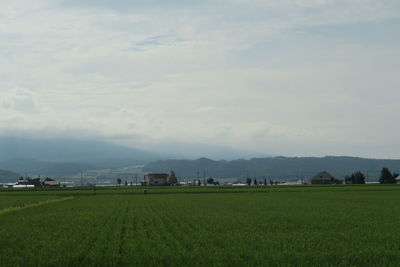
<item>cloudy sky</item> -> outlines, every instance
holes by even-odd
[[[400,1],[396,0],[174,0],[30,0],[0,1],[0,132],[4,135],[16,134],[24,136],[94,138],[145,148],[167,143],[190,143],[227,146],[240,149],[291,156],[351,155],[386,158],[400,158]]]

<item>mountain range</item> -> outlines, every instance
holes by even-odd
[[[148,147],[153,152],[143,149],[133,148],[99,140],[62,139],[58,138],[51,139],[29,138],[2,136],[0,139],[0,169],[14,172],[23,175],[45,175],[57,177],[67,176],[71,176],[83,171],[97,169],[112,169],[135,165],[142,165],[159,160],[171,158],[180,159],[186,158],[191,159],[204,155],[215,159],[224,158],[229,159],[237,157],[248,157],[260,155],[261,154],[226,147],[195,144],[176,143],[172,142],[155,145]]]
[[[136,165],[144,165],[143,172],[169,172],[173,169],[178,176],[196,178],[198,170],[201,177],[205,171],[207,176],[223,179],[244,180],[247,176],[251,177],[268,178],[283,180],[307,179],[319,172],[324,170],[329,172],[338,179],[342,179],[346,175],[359,170],[365,173],[371,180],[377,180],[381,169],[386,167],[395,172],[400,172],[400,160],[372,159],[353,157],[287,157],[275,156],[251,158],[252,152],[217,146],[194,144],[181,144],[175,143],[165,144],[158,147],[150,146],[151,152],[144,149],[133,148],[97,140],[51,139],[34,139],[15,137],[0,137],[0,181],[4,181],[8,177],[14,179],[22,175],[37,175],[59,177],[71,176],[88,170],[113,169]],[[199,155],[207,155],[211,158],[194,158]],[[252,153],[256,156],[260,156],[260,153]],[[243,159],[231,159],[242,157]]]

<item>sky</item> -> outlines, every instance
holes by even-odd
[[[198,144],[223,146],[261,153],[289,156],[309,156],[342,155],[383,158],[400,158],[399,122],[400,98],[400,0],[206,0],[202,1],[174,0],[122,0],[118,1],[96,0],[0,0],[0,133],[4,135],[16,135],[40,138],[93,138],[151,150],[166,144]]]

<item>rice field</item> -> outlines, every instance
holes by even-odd
[[[0,190],[0,266],[125,266],[129,265],[154,266],[251,266],[258,265],[281,266],[397,266],[400,262],[400,232],[397,226],[400,219],[400,186],[365,185],[361,186],[308,186],[246,187],[240,188],[224,187],[202,188],[151,188],[149,194],[143,195],[143,188],[105,188],[94,191],[90,189],[84,190],[67,189],[51,190]]]

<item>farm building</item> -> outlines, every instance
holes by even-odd
[[[310,183],[313,184],[332,184],[334,181],[335,180],[333,176],[331,176],[328,172],[324,171],[323,171],[312,177],[311,176]]]
[[[43,183],[44,186],[47,187],[60,187],[60,183],[59,181],[51,180],[45,180]]]
[[[148,186],[160,186],[167,185],[169,175],[164,173],[151,173],[144,175],[144,184]]]

